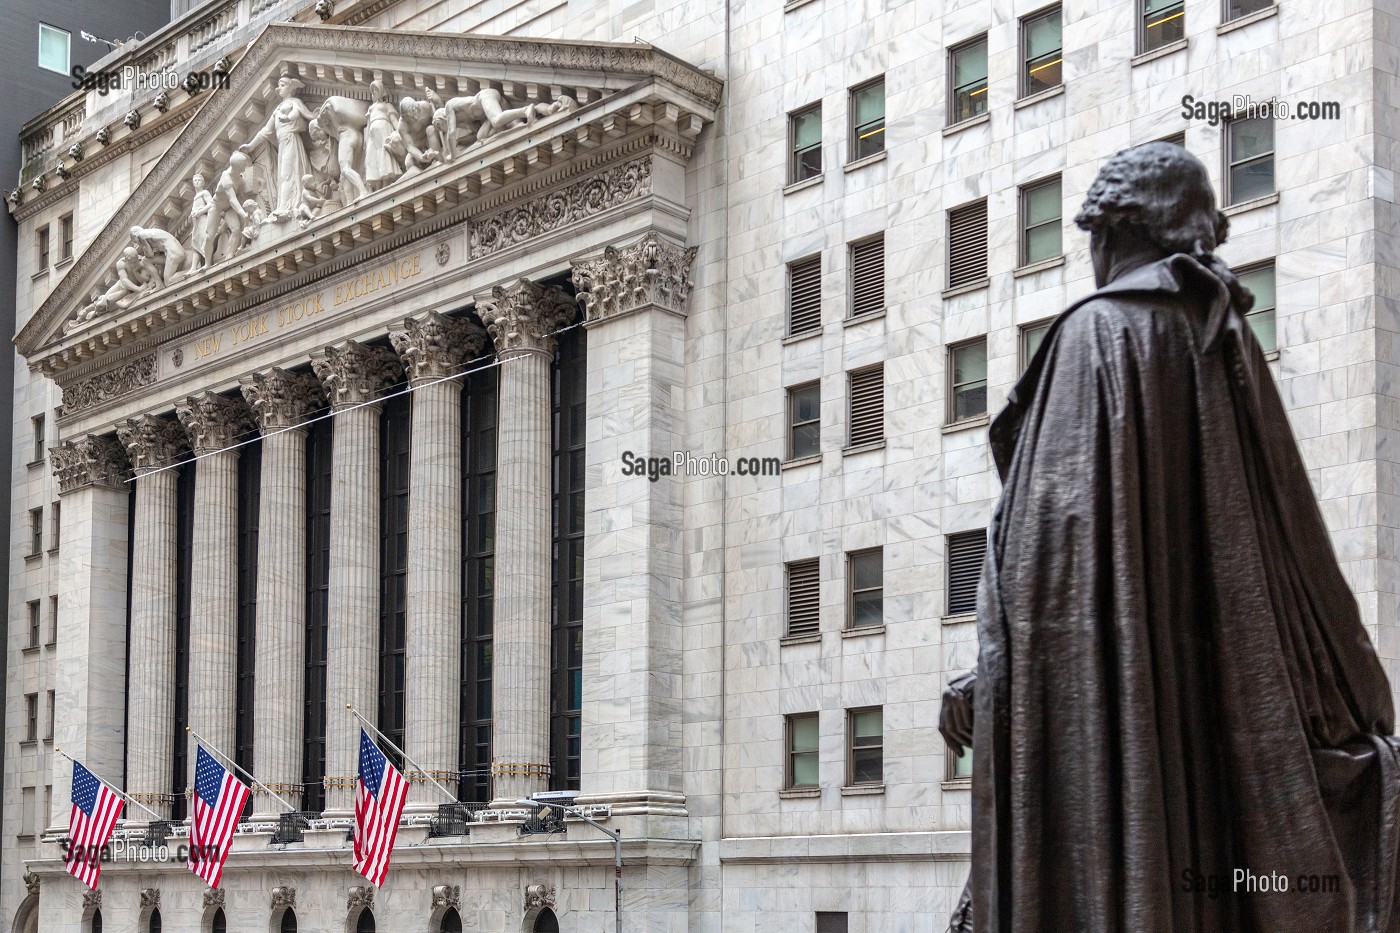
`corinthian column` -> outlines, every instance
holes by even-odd
[[[406,719],[405,750],[430,776],[454,789],[459,760],[462,548],[461,380],[446,378],[460,373],[462,362],[482,351],[486,333],[474,322],[433,312],[405,320],[402,329],[389,334],[412,387],[412,439],[408,525],[406,649]],[[430,810],[442,795],[416,773],[411,779],[409,807]]]
[[[489,298],[478,301],[477,312],[491,334],[500,359],[497,495],[498,525],[495,566],[492,768],[493,806],[510,807],[520,798],[548,788],[549,765],[552,530],[551,492],[552,426],[550,366],[556,345],[552,333],[573,318],[577,304],[561,289],[543,287],[524,279],[509,288],[496,287]]]
[[[250,412],[241,399],[232,399],[207,391],[190,397],[175,410],[198,460],[195,475],[194,510],[191,549],[189,675],[189,726],[223,755],[233,755],[236,741],[238,640],[238,449],[232,446],[252,427]],[[188,757],[190,786],[194,785],[195,754]]]
[[[359,725],[346,708],[348,702],[367,716],[377,710],[380,607],[380,399],[385,389],[401,377],[393,352],[350,341],[313,356],[312,364],[336,416],[334,421],[329,576],[327,652],[327,725],[326,816],[343,817],[353,814],[355,777],[358,763]]]
[[[132,542],[133,552],[129,688],[127,707],[127,789],[131,797],[167,819],[171,816],[175,704],[175,647],[177,570],[176,550],[177,506],[177,473],[171,467],[186,448],[186,438],[178,423],[165,418],[144,415],[117,426],[118,436],[136,472],[136,514]]]
[[[306,433],[303,423],[310,412],[324,404],[319,382],[310,374],[295,374],[276,368],[241,379],[241,390],[263,433],[258,532],[259,555],[256,594],[255,670],[258,693],[254,707],[254,771],[272,791],[298,806],[302,794],[303,710],[305,675],[306,545]],[[253,819],[274,819],[282,806],[255,786]]]

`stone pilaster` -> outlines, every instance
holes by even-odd
[[[608,495],[586,493],[581,801],[612,804],[614,815],[640,814],[646,823],[635,832],[654,837],[684,833],[684,822],[668,818],[685,814],[682,749],[681,614],[683,570],[681,549],[681,483],[634,483],[619,475],[622,451],[671,451],[684,448],[682,399],[684,387],[685,310],[691,287],[689,271],[696,252],[650,232],[639,241],[574,264],[573,277],[587,311],[588,347],[587,473],[607,485]],[[602,556],[628,570],[623,580],[603,579]]]
[[[508,288],[496,287],[488,298],[477,301],[477,311],[493,338],[500,360],[497,496],[498,525],[495,560],[493,707],[492,755],[493,805],[507,807],[521,797],[547,789],[550,770],[549,756],[552,531],[550,366],[556,343],[552,333],[572,320],[578,306],[565,292],[523,280]]]
[[[454,791],[459,762],[462,546],[461,379],[447,378],[459,374],[465,361],[480,353],[485,344],[486,333],[472,321],[431,313],[404,321],[402,329],[389,334],[414,391],[412,395],[412,439],[408,533],[408,576],[406,658],[406,721],[405,752],[434,778]],[[409,803],[412,808],[430,809],[442,801],[440,792],[419,775],[413,775]]]
[[[49,451],[62,502],[60,572],[63,579],[56,630],[55,713],[54,744],[100,774],[122,778],[125,744],[126,600],[130,471],[125,452],[116,438],[87,435],[64,442]],[[54,754],[52,761],[52,795],[48,826],[66,829],[73,769],[67,760]]]
[[[303,425],[310,413],[325,404],[318,379],[309,374],[295,374],[276,368],[241,379],[242,395],[252,409],[263,434],[259,508],[259,555],[256,599],[255,668],[258,693],[254,707],[254,772],[273,791],[299,808],[302,791],[303,715],[305,676],[306,556],[306,431]],[[255,786],[253,819],[274,817],[283,807]]]
[[[313,356],[312,364],[335,414],[333,461],[327,652],[327,728],[326,815],[344,818],[353,813],[359,725],[346,708],[347,702],[372,720],[377,709],[380,605],[380,399],[385,389],[402,377],[393,352],[351,341]]]
[[[175,707],[175,681],[177,474],[172,467],[187,447],[186,435],[178,423],[168,419],[145,414],[117,426],[117,432],[136,474],[136,512],[132,541],[132,577],[126,783],[128,795],[165,818],[170,816]],[[139,821],[146,815],[138,810],[127,817]]]

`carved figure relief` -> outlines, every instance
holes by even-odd
[[[285,72],[277,81],[277,94],[282,100],[274,109],[262,129],[247,143],[240,147],[239,152],[252,155],[264,146],[272,146],[276,152],[276,201],[268,219],[283,220],[294,218],[305,201],[303,176],[310,174],[311,165],[304,136],[308,123],[316,117],[299,98],[298,93],[305,86],[303,82]]]

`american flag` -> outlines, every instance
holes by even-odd
[[[230,774],[200,745],[197,757],[195,789],[190,834],[189,868],[212,887],[217,888],[230,848],[233,834],[249,794],[249,788]]]
[[[408,785],[401,773],[394,768],[362,728],[354,833],[355,869],[377,886],[382,886],[394,844],[400,816],[406,801]]]
[[[73,769],[69,833],[70,847],[66,856],[66,871],[86,883],[89,888],[96,888],[101,870],[100,851],[109,839],[122,810],[123,802],[119,795],[98,779],[81,764],[74,761]]]

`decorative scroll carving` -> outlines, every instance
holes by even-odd
[[[159,908],[161,901],[161,892],[159,888],[147,887],[140,890],[140,906],[142,910]]]
[[[28,894],[33,895],[39,895],[41,886],[41,880],[39,875],[27,867],[26,868],[23,878]]]
[[[651,192],[652,157],[647,156],[616,165],[600,174],[578,182],[562,190],[546,194],[527,203],[472,222],[470,240],[470,258],[475,260],[548,232],[577,223],[587,218]]]
[[[117,368],[99,373],[65,387],[63,391],[63,414],[69,415],[81,412],[95,406],[120,398],[155,382],[157,375],[157,358],[152,354],[128,362]]]
[[[312,366],[324,389],[332,408],[338,410],[376,400],[388,387],[402,379],[401,369],[393,353],[386,349],[369,347],[352,340],[339,346],[329,347],[312,357]]]
[[[271,892],[271,908],[275,911],[281,908],[290,908],[295,907],[297,890],[295,886],[284,885],[274,887]]]
[[[176,407],[176,415],[187,431],[191,448],[198,454],[212,453],[229,447],[236,443],[240,436],[252,429],[251,412],[241,399],[228,398],[210,391],[205,391],[188,398]]]
[[[486,344],[486,333],[481,326],[466,318],[453,318],[434,311],[417,318],[406,319],[401,330],[391,331],[389,337],[402,362],[404,370],[411,384],[440,379],[459,372],[463,362],[478,355]]]
[[[314,375],[293,373],[280,368],[273,368],[264,372],[251,375],[240,380],[242,395],[255,414],[263,432],[294,427],[302,423],[311,412],[325,405],[325,398],[319,381]]]
[[[556,890],[553,886],[544,884],[533,884],[526,887],[525,892],[525,911],[547,908],[552,909],[556,907]]]
[[[226,907],[226,895],[224,889],[220,888],[206,889],[203,894],[203,899],[204,907],[206,911],[217,909],[222,909]]]
[[[65,441],[50,450],[51,466],[62,494],[93,485],[123,489],[129,472],[126,450],[116,438],[87,435]]]
[[[127,451],[128,458],[138,476],[144,473],[171,465],[188,447],[187,435],[179,423],[167,418],[144,414],[117,426],[118,438]]]
[[[571,322],[577,311],[577,302],[561,289],[553,287],[546,288],[524,278],[508,289],[500,286],[493,287],[490,298],[477,300],[477,314],[486,325],[499,354],[522,351],[540,350],[552,355],[555,348],[554,332]]]
[[[679,246],[651,231],[638,242],[619,248],[609,245],[601,258],[574,261],[572,274],[579,300],[584,303],[589,323],[621,316],[650,304],[684,316],[691,288],[690,271],[697,249]]]
[[[83,892],[82,904],[84,911],[101,909],[103,900],[103,893],[102,889],[98,888]]]
[[[367,885],[353,886],[348,889],[347,909],[352,911],[361,908],[372,908],[375,897],[375,888]]]
[[[452,885],[442,884],[433,887],[432,892],[431,908],[433,911],[451,909],[460,909],[461,900],[460,896],[461,890],[459,885]]]

